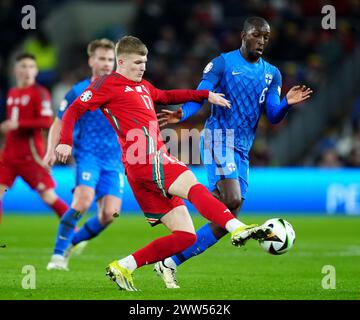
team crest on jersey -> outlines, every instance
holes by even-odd
[[[87,90],[81,94],[80,99],[82,102],[86,102],[90,100],[92,97],[92,92],[89,90]]]
[[[270,85],[272,81],[273,77],[272,74],[267,73],[266,75],[265,73],[265,81],[267,85]]]
[[[213,65],[213,63],[211,62],[209,62],[204,69],[203,73],[207,73],[212,69]]]
[[[7,100],[7,104],[9,105],[13,104],[13,98],[11,97],[10,96]]]

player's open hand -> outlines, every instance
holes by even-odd
[[[50,171],[51,167],[55,164],[56,160],[55,150],[51,150],[46,153],[43,159],[43,163],[46,169]]]
[[[210,91],[208,99],[209,103],[224,107],[228,108],[229,109],[231,108],[230,101],[224,98],[224,94],[220,93],[215,93]]]
[[[286,95],[286,98],[289,105],[293,105],[304,101],[308,99],[311,95],[313,92],[311,89],[304,85],[298,85],[291,88]]]
[[[71,155],[72,149],[72,147],[66,144],[60,144],[56,147],[55,152],[56,157],[60,162],[65,163],[66,163],[68,159]]]
[[[175,111],[165,110],[167,109],[162,109],[161,112],[157,113],[159,127],[162,127],[168,124],[173,123],[178,123],[182,117],[183,116],[183,112],[181,107]]]
[[[19,125],[17,121],[15,121],[8,119],[1,123],[0,127],[0,131],[5,134],[10,131],[18,129]]]

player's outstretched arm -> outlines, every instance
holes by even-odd
[[[57,117],[56,117],[53,123],[50,128],[47,141],[47,150],[43,160],[45,166],[48,170],[53,166],[56,161],[55,149],[59,142],[59,138],[62,121],[62,120]]]
[[[162,109],[160,113],[157,114],[158,118],[159,126],[162,127],[168,124],[181,122],[180,121],[183,116],[183,110],[181,106],[180,108],[175,111],[165,110],[167,109]],[[224,98],[224,94],[216,93],[209,91],[208,101],[213,104],[230,109],[231,107],[230,101]]]
[[[294,105],[302,102],[310,98],[310,97],[313,92],[311,89],[304,85],[298,85],[293,87],[287,92],[286,96],[287,102],[289,105]]]

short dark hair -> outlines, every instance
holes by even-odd
[[[15,61],[18,62],[24,59],[31,59],[35,61],[36,63],[36,59],[35,55],[34,55],[30,53],[22,53],[18,54],[15,58]]]
[[[256,27],[261,27],[269,24],[264,18],[255,16],[253,17],[249,17],[244,21],[243,30],[245,32],[246,32],[250,29],[255,26]]]

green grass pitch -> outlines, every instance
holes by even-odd
[[[152,228],[147,224],[141,214],[120,216],[103,234],[90,242],[82,254],[71,259],[69,272],[47,271],[46,266],[51,254],[58,221],[54,216],[28,215],[12,215],[6,214],[0,227],[0,245],[7,245],[0,249],[0,299],[127,299],[194,300],[217,299],[227,300],[264,299],[360,299],[360,217],[312,217],[283,215],[283,217],[293,224],[297,236],[294,248],[283,256],[273,256],[263,251],[255,241],[249,241],[244,249],[231,246],[228,236],[205,253],[191,260],[179,267],[177,275],[182,289],[174,290],[165,289],[161,280],[152,270],[152,266],[145,266],[135,272],[135,285],[142,291],[138,292],[127,292],[118,290],[115,284],[105,277],[105,265],[115,259],[122,258],[159,236],[168,234],[163,226]],[[36,271],[36,289],[22,289],[23,276],[22,268],[26,265],[33,265]],[[326,289],[322,287],[323,278],[328,275],[321,272],[326,264],[335,267],[336,289]],[[242,217],[243,221],[259,223],[270,217],[263,217],[246,215]],[[195,215],[194,220],[196,226],[203,224],[205,220]]]

